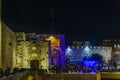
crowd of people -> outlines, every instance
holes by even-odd
[[[37,71],[38,71],[40,72],[38,73],[44,74],[45,73],[46,75],[47,72],[56,73],[68,73],[77,72],[88,73],[93,72],[97,73],[100,72],[98,73],[107,72],[120,72],[120,69],[111,68],[113,69],[107,68],[103,68],[99,67],[95,68],[93,67],[79,66],[61,66],[63,67],[58,66],[54,66],[51,68],[48,69],[50,70],[44,69],[38,69]],[[11,69],[8,67],[7,66],[5,70],[4,71],[1,67],[0,70],[0,78],[5,77],[3,76],[8,76],[12,74],[18,73],[26,70],[35,71],[36,71],[37,70],[36,69],[31,69],[19,68],[15,67],[12,72]]]
[[[104,67],[106,68],[102,67],[98,66],[99,67],[95,67],[81,66],[65,66],[63,67],[55,66],[49,69],[49,71],[53,73],[58,73],[63,72],[64,73],[75,72],[88,73],[93,72],[97,73],[108,72],[120,72],[120,69],[117,69],[113,67],[114,68]]]
[[[10,74],[10,68],[8,66],[4,71],[1,67],[0,70],[0,78],[4,76],[9,76]]]
[[[4,71],[1,67],[0,70],[0,78],[11,75],[12,74],[13,74],[27,70],[24,68],[19,68],[15,67],[12,72],[11,69],[8,67],[7,66],[5,70]]]

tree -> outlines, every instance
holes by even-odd
[[[103,56],[97,53],[93,53],[90,57],[91,60],[95,60],[101,62],[102,62],[103,58]]]
[[[116,60],[113,61],[113,65],[116,71],[117,68],[117,64]]]
[[[68,58],[66,58],[66,65],[70,65],[70,59]]]

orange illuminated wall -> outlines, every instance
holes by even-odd
[[[64,45],[65,40],[64,39],[64,35],[60,35],[62,34],[58,35],[54,34],[56,35],[47,35],[45,38],[46,41],[50,41],[51,45],[50,46],[50,64],[53,65],[64,65],[65,64],[65,60],[64,62],[65,59],[65,55],[64,57],[65,51],[65,43]]]
[[[51,41],[51,47],[60,46],[60,39],[57,39],[57,38],[53,36],[50,36],[46,38],[47,41]]]

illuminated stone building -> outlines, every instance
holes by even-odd
[[[80,64],[80,63],[83,59],[85,57],[89,57],[93,54],[101,54],[99,55],[103,56],[103,61],[107,62],[106,63],[111,60],[111,57],[112,47],[109,47],[105,46],[107,47],[103,46],[91,46],[88,44],[87,46],[86,44],[82,46],[68,46],[66,49],[66,53],[65,53],[67,58],[69,58],[70,62],[74,64],[78,64],[76,63]]]
[[[32,38],[33,37],[35,39],[49,42],[50,44],[50,51],[48,55],[49,55],[49,67],[54,66],[52,65],[64,66],[65,64],[65,41],[64,34],[37,34],[37,36],[34,32],[33,34],[29,33],[27,35],[29,39],[30,34]]]
[[[55,65],[60,66],[64,66],[65,64],[65,39],[64,34],[57,34],[51,35],[49,34],[45,36],[45,40],[48,41],[50,41],[51,44],[50,49],[50,54],[49,58],[50,62],[50,66]]]
[[[20,67],[21,68],[22,67],[27,68],[28,66],[28,62],[29,58],[28,60],[29,56],[28,58],[28,52],[27,41],[25,39],[25,33],[23,32],[19,32],[21,33],[16,33],[16,64],[17,66],[15,67]]]
[[[40,40],[33,36],[35,34],[32,34],[28,36],[29,32],[28,34],[26,34],[23,32],[18,32],[20,33],[16,33],[17,41],[16,52],[17,58],[17,62],[16,62],[18,67],[25,68],[29,68],[30,66],[30,61],[33,60],[38,60],[39,62],[39,68],[41,68],[41,65],[43,69],[48,69],[49,65],[48,55],[49,51],[49,42],[43,41]]]
[[[47,69],[52,66],[55,65],[65,65],[65,44],[64,35],[59,35],[43,34],[30,33],[18,32],[20,33],[16,33],[17,43],[16,51],[17,59],[17,66],[20,67],[30,67],[30,61],[33,60],[39,60],[39,67],[40,69],[42,65],[42,68]],[[24,64],[23,62],[24,60]]]
[[[0,67],[2,67],[2,64],[1,64],[2,63],[2,58],[1,58],[2,57],[2,36],[1,36],[2,35],[2,22],[1,22],[1,18],[0,18]],[[0,15],[0,17],[2,16]],[[1,10],[0,10],[1,11]],[[0,14],[1,14],[1,13]]]
[[[76,46],[80,46],[79,47],[81,46],[88,45],[90,44],[90,41],[84,41],[86,42],[78,41],[74,41],[72,44],[72,45]]]
[[[120,39],[113,40],[105,39],[107,40],[103,40],[103,45],[106,46],[111,46],[112,48],[112,61],[118,62],[117,63],[117,65],[120,66]]]
[[[106,39],[104,40],[103,41],[103,46],[109,46],[114,47],[116,44],[116,48],[117,46],[120,47],[117,45],[120,45],[120,39],[114,40]]]
[[[15,54],[16,50],[16,39],[15,34],[7,25],[2,22],[0,28],[0,68],[1,66],[4,70],[7,66],[9,66],[11,70],[16,66]]]

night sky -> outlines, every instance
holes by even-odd
[[[13,31],[18,32],[22,31],[27,32],[46,33],[64,33],[66,36],[66,43],[68,44],[72,42],[74,40],[89,40],[95,42],[100,42],[102,39],[107,38],[116,39],[120,38],[120,0],[79,0],[75,1],[75,0],[64,1],[60,0],[61,1],[55,0],[57,1],[50,0],[46,1],[48,0],[2,0],[2,19]],[[53,10],[53,12],[54,18],[51,18],[51,10]],[[53,20],[54,24],[52,27],[51,24]],[[93,45],[95,44],[97,43],[93,43]]]

